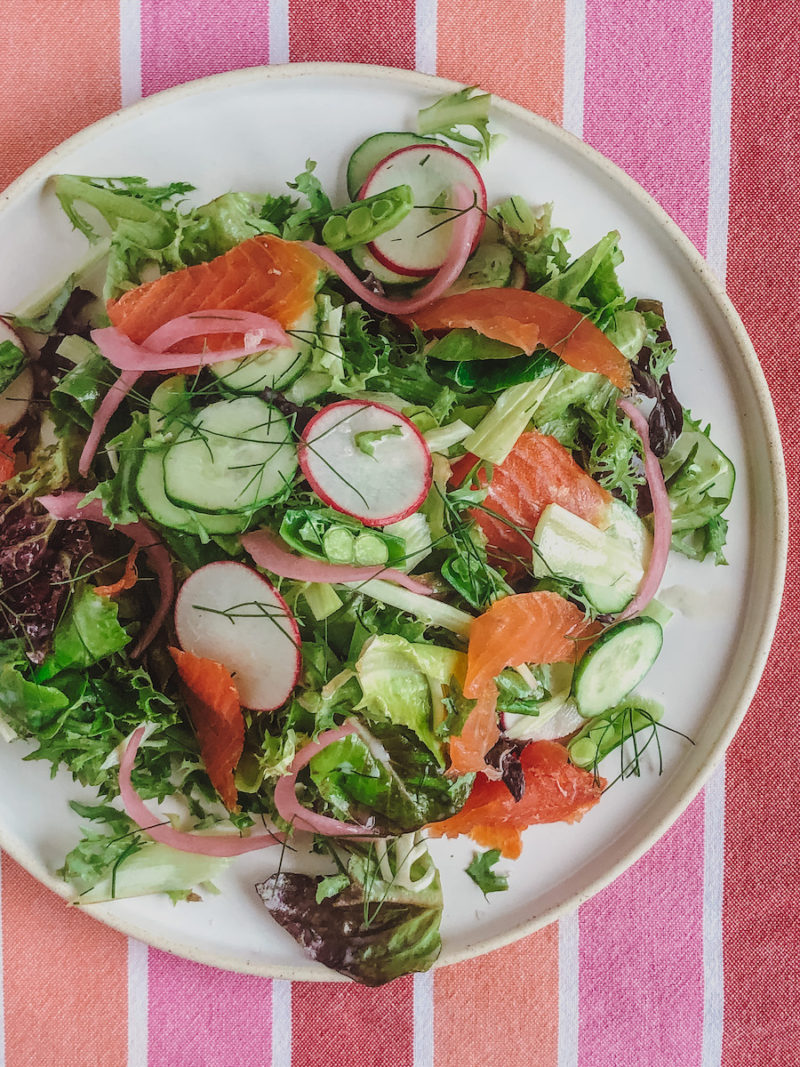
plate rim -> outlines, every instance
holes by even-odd
[[[664,209],[633,177],[597,150],[550,120],[493,93],[493,107],[568,149],[604,173],[611,183],[631,196],[670,239],[685,262],[689,264],[733,336],[752,390],[752,399],[763,428],[770,467],[774,534],[769,597],[764,607],[765,624],[753,648],[744,684],[729,716],[708,748],[708,757],[683,790],[679,798],[668,807],[647,835],[585,888],[508,930],[458,949],[443,949],[433,967],[441,967],[471,959],[511,944],[575,910],[626,871],[660,839],[688,807],[717,768],[751,704],[766,665],[778,624],[788,557],[788,489],[779,427],[766,379],[751,340],[727,292],[699,251]],[[35,162],[0,193],[0,226],[3,212],[20,196],[54,172],[58,159],[115,126],[146,113],[217,88],[226,89],[251,82],[282,81],[307,77],[380,78],[437,94],[464,88],[463,83],[412,70],[369,64],[325,62],[308,62],[256,66],[210,75],[160,91],[118,109],[68,137]],[[194,950],[147,931],[134,920],[116,918],[109,904],[96,904],[82,910],[113,929],[183,958],[235,972],[288,980],[350,981],[310,960],[304,965],[271,965],[231,956],[212,950]],[[65,899],[69,893],[65,883],[55,877],[21,842],[9,840],[5,826],[0,825],[0,848],[18,862],[41,883]]]

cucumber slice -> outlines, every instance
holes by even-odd
[[[249,514],[198,514],[176,505],[167,497],[164,486],[164,453],[160,451],[145,452],[136,480],[137,494],[150,515],[160,525],[201,536],[203,531],[209,535],[229,535],[242,532],[248,527]]]
[[[190,424],[183,429],[164,457],[164,475],[166,496],[178,506],[209,514],[250,512],[278,496],[292,480],[297,467],[297,454],[289,423],[274,407],[255,397],[240,397],[215,403],[198,412]]]
[[[290,347],[274,348],[240,359],[228,360],[211,365],[210,369],[224,388],[237,393],[260,393],[266,388],[281,390],[297,379],[309,364],[318,331],[317,311],[315,307],[302,315],[289,330],[294,342]]]
[[[610,584],[583,583],[583,592],[590,604],[601,614],[613,614],[624,610],[637,591],[652,550],[652,535],[640,518],[633,511],[620,501],[614,500],[609,508],[610,526],[604,531],[605,535],[624,545],[638,565],[632,565],[630,572]]]
[[[642,576],[642,567],[627,544],[556,504],[550,504],[543,511],[534,533],[533,571],[538,578],[560,577],[584,583],[596,583],[602,586],[613,586],[626,576],[638,584]]]
[[[414,145],[441,144],[437,139],[428,138],[409,132],[382,132],[369,137],[354,150],[347,165],[346,179],[348,194],[351,200],[355,200],[366,179],[378,163],[398,149]]]
[[[186,376],[179,374],[170,377],[161,382],[154,391],[150,400],[148,415],[151,436],[156,436],[167,431],[169,423],[175,418],[183,415],[188,416],[190,411],[190,398],[186,391]]]
[[[663,643],[662,627],[652,618],[641,616],[619,623],[604,633],[585,654],[575,670],[573,692],[580,713],[587,718],[592,718],[617,705],[641,682],[657,658]]]

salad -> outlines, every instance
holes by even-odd
[[[183,180],[160,186],[138,177],[54,176],[51,191],[88,243],[87,257],[60,286],[0,322],[0,728],[6,741],[27,740],[28,756],[68,770],[96,799],[72,804],[85,826],[59,871],[78,904],[163,892],[180,906],[203,898],[240,854],[263,850],[264,877],[252,891],[309,956],[360,982],[375,985],[431,966],[439,955],[442,891],[429,839],[467,835],[476,847],[466,873],[487,895],[508,887],[497,861],[519,857],[528,826],[581,819],[618,779],[643,772],[643,752],[659,753],[665,710],[638,690],[659,654],[671,613],[656,596],[670,551],[722,565],[735,471],[702,423],[676,398],[669,373],[675,353],[661,303],[623,292],[616,272],[623,258],[617,231],[576,255],[548,205],[515,196],[493,203],[480,167],[501,145],[489,128],[490,95],[466,88],[422,109],[414,131],[378,132],[356,147],[346,164],[347,203],[332,202],[310,161],[284,192],[228,192],[198,207]],[[286,850],[315,853],[318,876],[284,869]]]

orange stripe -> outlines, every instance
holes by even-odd
[[[119,0],[25,0],[4,6],[0,50],[0,128],[3,132],[0,156],[0,189],[38,158],[73,133],[120,106],[119,69]]]
[[[2,924],[6,1062],[9,1067],[38,1067],[54,1063],[62,1067],[118,1067],[127,1061],[127,939],[65,904],[59,897],[47,890],[6,855],[2,855]]]
[[[555,122],[561,122],[563,107],[564,0],[475,0],[469,4],[461,0],[438,0],[438,75],[481,87],[511,100]],[[521,51],[515,48],[514,42],[524,42]]]
[[[434,971],[435,1067],[462,1067],[466,1064],[480,1064],[484,1067],[508,1067],[513,1064],[525,1064],[537,1067],[555,1067],[558,1057],[558,925],[553,924],[522,940],[481,958]]]

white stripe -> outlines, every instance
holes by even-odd
[[[415,17],[416,46],[415,57],[415,66],[418,71],[432,75],[436,74],[437,64],[437,22],[438,18],[437,5],[437,0],[416,0]]]
[[[706,258],[722,284],[726,280],[730,173],[731,135],[731,98],[733,31],[733,0],[714,0],[713,12],[710,151],[708,216]]]
[[[292,1055],[292,1020],[291,981],[274,979],[272,983],[272,1034],[271,1067],[291,1067]]]
[[[579,922],[577,909],[561,918],[558,925],[559,971],[558,1048],[558,1067],[578,1067],[579,1007]]]
[[[129,936],[128,943],[127,975],[128,979],[128,1054],[127,1067],[147,1067],[148,1053],[148,945]]]
[[[270,0],[268,12],[269,22],[269,61],[272,65],[289,63],[290,59],[289,40],[289,0]]]
[[[586,15],[586,0],[565,0],[564,21],[564,93],[562,126],[579,138],[583,138],[584,104],[584,81],[586,56],[585,47]]]
[[[141,60],[141,0],[120,0],[119,9],[120,31],[120,81],[122,106],[126,106],[141,99],[142,93]]]
[[[725,769],[723,764],[706,784],[704,800],[704,877],[703,922],[704,1012],[702,1067],[719,1067],[722,1060],[724,1013],[723,907],[724,863]],[[706,247],[706,259],[721,282],[726,281],[730,181],[733,22],[733,0],[714,0],[713,7],[709,192]]]
[[[705,787],[705,798],[703,932],[704,1002],[703,1048],[702,1067],[720,1067],[722,1059],[724,988],[722,908],[723,904],[724,858],[725,769],[723,764],[714,774]]]
[[[434,1067],[434,1016],[433,993],[433,972],[415,973],[413,980],[413,1067]]]

